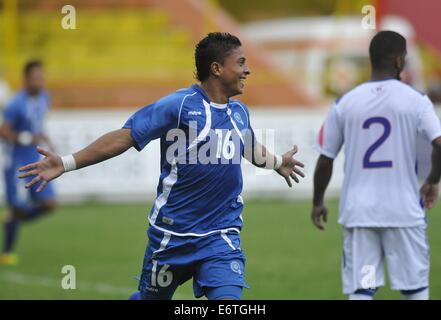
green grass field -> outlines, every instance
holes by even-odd
[[[137,283],[134,277],[139,274],[146,244],[147,205],[86,204],[75,206],[65,206],[59,209],[56,214],[32,224],[23,226],[18,249],[20,265],[12,267],[0,266],[0,299],[127,299],[130,293],[136,290]],[[242,247],[247,255],[246,278],[251,288],[244,292],[244,299],[345,299],[341,292],[340,270],[342,230],[336,222],[337,212],[337,201],[329,202],[330,218],[326,232],[317,231],[309,221],[309,202],[284,202],[274,201],[247,201],[244,213],[245,224],[242,234]],[[431,299],[441,299],[441,234],[436,231],[441,229],[441,205],[430,213],[430,238],[432,263],[431,272]],[[76,267],[77,290],[63,290],[60,285],[63,275],[60,268],[65,265],[72,265]],[[193,299],[191,281],[177,290],[176,299]],[[377,294],[377,299],[398,299],[400,294],[383,287]]]

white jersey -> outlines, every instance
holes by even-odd
[[[343,144],[345,158],[343,187],[341,193],[339,216],[339,223],[349,228],[356,227],[411,227],[425,224],[425,212],[420,200],[417,173],[417,138],[419,134],[430,142],[441,135],[441,123],[429,98],[398,80],[390,80],[366,82],[358,86],[338,100],[331,109],[320,132],[317,146],[321,154],[334,160]]]

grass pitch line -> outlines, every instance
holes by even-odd
[[[21,285],[39,286],[41,287],[62,289],[61,286],[61,279],[57,279],[48,277],[40,276],[28,275],[17,272],[0,272],[0,282],[6,282]],[[135,291],[135,288],[120,287],[104,283],[77,282],[77,290],[85,291],[94,292],[101,294],[109,294],[113,295],[117,294],[127,298]],[[182,294],[176,293],[173,299],[184,300],[195,299],[193,298]]]

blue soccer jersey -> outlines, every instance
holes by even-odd
[[[32,180],[32,177],[21,179],[18,178],[18,168],[27,164],[38,161],[41,157],[37,151],[35,145],[25,145],[5,143],[5,163],[4,174],[6,190],[6,202],[12,207],[25,209],[33,206],[35,202],[39,202],[43,200],[54,199],[55,193],[51,183],[48,183],[40,193],[36,193],[37,185],[28,190],[25,189],[24,185]],[[50,101],[48,93],[44,91],[35,96],[30,96],[25,89],[18,92],[11,102],[7,105],[4,111],[4,120],[11,128],[15,133],[19,134],[23,132],[27,132],[33,135],[43,134],[45,118],[50,105]]]
[[[222,231],[240,231],[242,224],[241,214],[244,202],[241,197],[242,185],[241,159],[248,145],[251,150],[254,143],[254,134],[251,128],[247,108],[237,100],[230,100],[227,104],[221,105],[211,102],[200,86],[194,85],[189,88],[180,90],[159,100],[135,113],[123,127],[130,129],[137,151],[141,150],[152,140],[160,138],[161,150],[161,173],[157,190],[157,197],[149,215],[149,223],[156,229],[178,236],[202,236]]]
[[[6,107],[4,111],[4,121],[9,124],[15,133],[28,132],[34,135],[43,134],[44,124],[45,118],[49,109],[50,101],[48,93],[44,91],[40,92],[37,96],[30,96],[26,90],[21,90]],[[25,146],[17,144],[12,145],[8,145],[7,148],[8,163],[13,167],[17,164],[23,165],[27,163],[37,161],[40,157],[34,145],[27,145]]]

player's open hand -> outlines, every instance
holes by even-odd
[[[321,230],[325,230],[324,224],[327,223],[328,209],[323,205],[316,205],[318,206],[314,206],[312,210],[311,217],[313,223],[317,228]]]
[[[428,210],[432,209],[436,202],[438,197],[438,184],[432,184],[425,182],[427,183],[424,183],[420,190],[420,194],[423,201],[424,205]]]
[[[30,182],[25,185],[26,188],[30,188],[35,185],[39,182],[42,181],[36,191],[39,192],[45,187],[48,182],[58,177],[64,173],[64,168],[63,163],[60,156],[53,152],[44,149],[40,147],[37,147],[37,151],[42,155],[46,157],[45,158],[37,162],[26,165],[18,169],[21,172],[25,172],[18,176],[19,178],[34,177]]]
[[[294,155],[297,153],[298,149],[295,144],[292,149],[284,154],[282,157],[282,164],[277,171],[280,175],[284,177],[289,187],[292,187],[292,183],[290,179],[291,178],[297,183],[299,183],[299,177],[305,177],[304,173],[298,167],[304,168],[304,164],[294,159]]]

